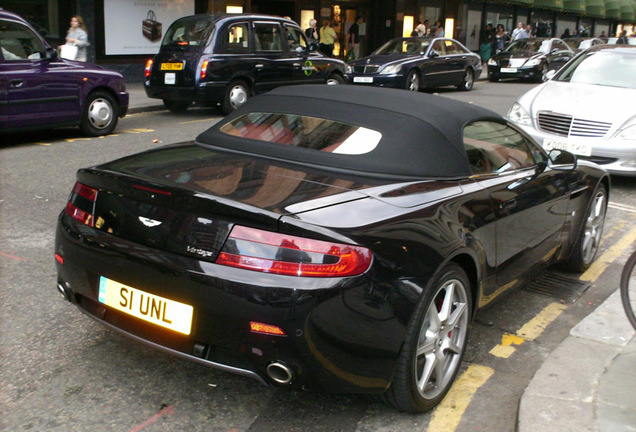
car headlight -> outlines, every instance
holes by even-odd
[[[636,141],[636,125],[632,125],[618,132],[617,136],[616,134],[617,139],[631,141]]]
[[[350,74],[353,73],[353,67],[350,65],[346,64],[345,67],[345,72],[346,74]]]
[[[531,118],[527,111],[518,103],[514,103],[509,112],[508,113],[508,118],[514,123],[526,126],[531,126]]]
[[[495,58],[490,58],[488,61],[488,66],[496,66],[497,64],[496,60],[493,59]]]
[[[526,60],[525,66],[537,66],[541,64],[541,60],[539,59],[531,59],[527,61]]]
[[[389,65],[387,66],[386,66],[378,73],[383,74],[394,74],[398,72],[399,72],[401,66],[399,65]]]

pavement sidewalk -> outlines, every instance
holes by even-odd
[[[518,416],[517,432],[545,432],[549,431],[568,432],[611,432],[636,431],[636,336],[623,311],[618,290],[592,313],[571,329],[569,336],[552,352],[536,373],[521,397]]]
[[[517,432],[621,432],[636,431],[636,336],[623,311],[618,290],[593,312],[570,331],[570,335],[552,352],[536,373],[521,397],[517,422]],[[161,100],[147,98],[142,83],[130,83],[126,85],[130,96],[129,113],[140,113],[165,109]],[[485,70],[479,79],[488,79]]]

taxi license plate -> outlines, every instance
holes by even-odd
[[[353,80],[354,83],[373,83],[373,77],[354,77]]]
[[[164,83],[168,85],[172,85],[176,84],[176,74],[174,73],[165,73],[164,79]]]
[[[98,301],[104,304],[129,315],[136,317],[151,323],[186,335],[190,335],[193,312],[193,307],[189,305],[154,295],[101,276],[100,280]]]
[[[517,68],[503,67],[500,70],[501,73],[515,73],[517,72]]]
[[[577,155],[587,156],[591,156],[592,152],[591,145],[584,143],[577,143],[561,141],[549,139],[543,139],[543,146],[546,151],[552,150],[553,149],[564,150]]]
[[[183,70],[184,65],[182,64],[184,63],[162,63],[160,69],[163,70],[168,70],[172,71],[177,70]]]

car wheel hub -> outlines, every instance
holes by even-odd
[[[599,192],[595,197],[590,209],[586,222],[583,240],[581,246],[583,259],[586,264],[590,263],[594,257],[599,246],[605,215],[605,193]]]
[[[245,88],[241,86],[236,86],[231,89],[229,100],[230,99],[231,106],[236,109],[241,106],[246,102],[248,97],[247,92]]]
[[[452,380],[459,363],[467,335],[468,321],[468,307],[466,289],[461,281],[454,279],[444,283],[429,306],[420,331],[414,367],[417,387],[421,396],[430,400],[440,394]]]
[[[91,123],[95,128],[102,129],[108,126],[112,120],[113,116],[113,110],[110,104],[104,99],[97,99],[92,102],[89,108],[88,117]]]

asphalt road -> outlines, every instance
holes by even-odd
[[[10,431],[221,431],[347,431],[370,432],[403,431],[514,431],[518,399],[537,368],[574,325],[617,288],[619,271],[629,251],[608,261],[605,270],[586,283],[576,275],[567,275],[555,292],[540,293],[526,288],[511,294],[476,317],[460,379],[443,405],[431,413],[413,416],[395,412],[370,397],[326,395],[306,392],[291,392],[265,387],[248,379],[219,372],[162,354],[109,331],[80,313],[74,306],[62,300],[57,291],[53,252],[54,226],[75,181],[76,169],[170,143],[191,139],[220,118],[217,110],[193,109],[178,117],[166,111],[128,116],[121,120],[115,135],[85,140],[75,129],[0,136],[0,326],[0,429]],[[636,179],[614,179],[601,254],[614,244],[636,217]],[[438,90],[438,95],[482,105],[504,114],[519,95],[531,88],[532,84],[478,82],[472,92]]]

